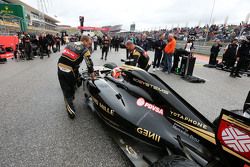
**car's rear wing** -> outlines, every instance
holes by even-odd
[[[247,164],[249,165],[250,163],[250,119],[244,117],[228,111],[223,109],[220,116],[216,134],[216,139],[217,143],[222,149],[230,154],[235,156],[243,161]],[[249,99],[249,94],[248,96],[248,101]]]

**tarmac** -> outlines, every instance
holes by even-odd
[[[84,97],[82,87],[77,90],[76,95],[75,105],[77,112],[76,118],[72,120],[68,117],[66,112],[62,93],[57,76],[57,63],[60,53],[53,53],[50,58],[46,57],[42,60],[37,57],[32,61],[20,61],[10,60],[5,64],[0,64],[0,167],[62,167],[66,166],[73,167],[127,167],[132,165],[109,135],[109,131],[105,124],[84,104]],[[212,121],[220,114],[221,108],[230,109],[242,109],[244,102],[249,90],[250,81],[250,77],[235,78],[231,78],[227,72],[202,67],[207,59],[198,59],[194,71],[194,75],[206,80],[206,83],[200,84],[189,83],[178,76],[174,74],[166,74],[160,71],[154,72],[201,113],[211,121]],[[99,48],[93,53],[92,58],[95,65],[101,65],[107,62],[115,62],[119,65],[123,64],[119,59],[126,58],[126,50],[120,49],[118,53],[113,50],[108,54],[108,61],[100,60],[101,52]],[[85,63],[82,63],[81,70],[86,68]],[[153,59],[153,52],[149,52],[152,61]],[[148,71],[152,72],[152,68]]]

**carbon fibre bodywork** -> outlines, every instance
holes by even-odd
[[[121,78],[115,79],[109,74],[98,77],[96,80],[84,79],[84,87],[85,95],[89,104],[102,120],[115,129],[141,143],[145,143],[145,146],[152,147],[162,155],[175,154],[184,156],[194,161],[201,166],[205,166],[212,162],[218,161],[221,166],[233,167],[238,166],[243,166],[245,162],[238,158],[226,152],[217,144],[216,135],[216,127],[210,122],[194,108],[157,76],[135,67],[125,65],[121,67]],[[149,161],[149,164],[154,163]]]

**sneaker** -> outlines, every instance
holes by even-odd
[[[161,68],[157,68],[158,72],[160,69]]]
[[[236,77],[240,78],[242,77],[238,74],[237,73]]]
[[[153,70],[154,73],[156,71],[154,67]]]
[[[74,109],[67,104],[66,106],[66,110],[68,114],[68,116],[72,119],[76,118],[75,117],[75,113]]]

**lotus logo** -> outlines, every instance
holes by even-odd
[[[224,129],[222,132],[222,138],[225,144],[229,147],[238,152],[240,152],[245,153],[250,152],[250,136],[241,131],[236,128],[232,127],[231,127]]]

